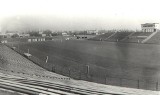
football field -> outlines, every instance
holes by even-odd
[[[44,62],[44,64],[48,65],[48,70],[52,65],[52,70],[57,73],[72,77],[73,78],[86,80],[101,83],[123,86],[138,88],[151,89],[155,90],[156,87],[160,77],[160,47],[159,45],[147,44],[125,43],[108,42],[98,41],[76,40],[57,40],[55,41],[38,42],[28,43],[18,43],[14,44],[14,46],[25,52],[29,52],[30,53]],[[48,60],[46,64],[45,62],[48,55]]]

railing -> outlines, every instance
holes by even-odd
[[[53,72],[73,78],[79,80],[84,80],[98,83],[110,85],[114,85],[123,87],[127,87],[140,89],[144,89],[158,91],[160,90],[160,85],[158,81],[154,81],[138,79],[137,80],[126,78],[117,77],[109,76],[106,73],[98,72],[100,76],[94,73],[96,71],[93,71],[95,68],[91,66],[89,65],[77,65],[70,67],[66,67],[62,66],[52,63],[47,63],[32,55],[33,56],[27,57],[28,59],[41,67],[50,71]],[[20,50],[17,48],[13,49],[18,53],[22,55],[24,55],[24,51]],[[8,44],[7,46],[11,48],[12,46]],[[102,69],[100,68],[96,68],[98,70]]]

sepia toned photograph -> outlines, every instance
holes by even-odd
[[[83,0],[0,0],[0,95],[160,95],[160,14],[159,10],[160,2],[159,0]]]

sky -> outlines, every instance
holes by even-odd
[[[17,30],[19,31],[29,29],[42,29],[63,30],[75,30],[96,29],[130,29],[132,30],[141,29],[140,24],[145,23],[151,23],[153,22],[160,23],[160,14],[159,10],[160,2],[159,0],[0,0],[0,29],[1,31],[12,30]]]

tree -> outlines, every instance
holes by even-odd
[[[30,34],[28,35],[35,37],[40,37],[42,35],[38,33],[40,32],[33,31],[28,33]]]
[[[20,36],[18,34],[14,34],[10,37],[12,38],[16,38]]]
[[[51,36],[52,32],[51,30],[47,30],[43,31],[43,34],[46,34],[46,36]]]
[[[50,35],[54,36],[58,36],[58,33],[53,33]]]

